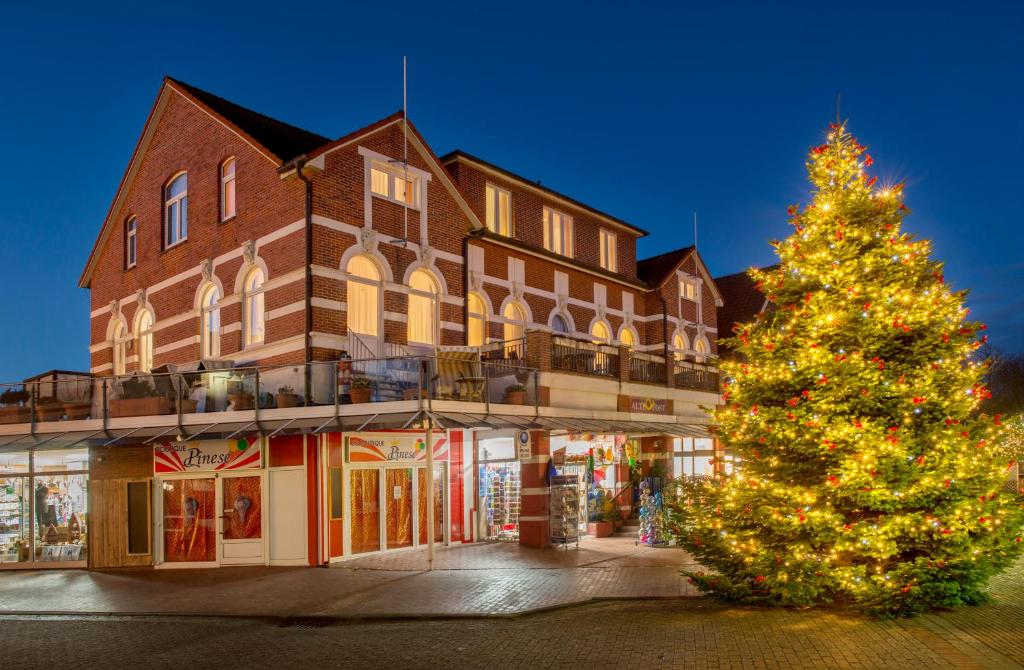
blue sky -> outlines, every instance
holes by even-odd
[[[1017,3],[834,4],[750,3],[474,3],[474,7],[393,3],[245,3],[164,4],[80,5],[6,8],[0,25],[0,264],[6,274],[0,304],[5,326],[0,347],[0,380],[14,380],[52,368],[88,369],[88,297],[76,282],[165,73],[266,113],[334,138],[401,107],[401,55],[410,57],[410,116],[439,154],[459,147],[652,231],[639,250],[646,256],[691,243],[693,211],[701,220],[699,247],[713,273],[723,274],[774,261],[768,240],[788,234],[785,206],[807,200],[804,154],[835,115],[835,95],[842,91],[842,113],[859,139],[870,147],[880,179],[907,181],[908,230],[932,239],[954,287],[971,289],[969,303],[999,347],[1024,351],[1024,229],[1021,211],[1024,175],[1024,12]]]

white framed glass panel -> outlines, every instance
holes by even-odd
[[[511,215],[511,192],[488,183],[486,189],[486,226],[493,232],[506,236],[512,236]]]
[[[202,344],[202,358],[217,358],[220,354],[220,345],[221,331],[219,302],[220,298],[220,292],[216,285],[211,284],[204,292],[202,300],[202,330],[201,334]]]
[[[265,278],[263,272],[260,268],[253,268],[247,276],[243,289],[245,312],[244,316],[245,338],[245,345],[249,346],[261,344],[265,341],[265,299],[264,286]]]
[[[385,171],[376,167],[371,167],[371,193],[385,197],[389,197],[388,173]]]
[[[612,272],[617,272],[617,239],[615,234],[601,228],[600,235],[600,263],[601,267]]]
[[[676,334],[673,339],[672,343],[674,351],[674,356],[677,361],[683,360],[685,356],[685,352],[688,347],[686,342],[682,335]]]
[[[150,372],[153,366],[153,316],[148,310],[143,309],[136,318],[136,328],[138,367],[139,372]]]
[[[347,296],[347,323],[349,331],[368,336],[377,336],[379,331],[380,309],[380,286],[381,276],[376,264],[367,256],[355,256],[348,263],[346,269],[350,277],[346,282]]]
[[[620,341],[622,345],[630,349],[636,348],[636,338],[631,328],[624,328],[621,333],[620,337]]]
[[[165,188],[164,207],[164,241],[165,247],[170,247],[187,239],[187,208],[188,200],[187,173],[181,173],[170,181]]]
[[[569,327],[565,318],[560,314],[555,314],[552,318],[552,332],[560,334],[567,334],[569,331]]]
[[[564,213],[545,207],[543,211],[544,245],[547,250],[572,258],[574,254],[573,229],[572,217]]]
[[[226,221],[236,215],[236,185],[235,178],[236,162],[233,157],[224,161],[221,167],[221,221]]]
[[[409,282],[407,336],[410,343],[437,345],[437,286],[435,281],[426,270],[417,270],[412,273]]]
[[[610,338],[609,330],[607,326],[604,322],[598,321],[593,324],[591,331],[591,335],[595,343],[603,344],[608,342]]]
[[[137,261],[137,241],[138,223],[136,217],[132,217],[126,222],[125,238],[126,242],[125,255],[125,264],[126,268],[131,268],[135,266]]]
[[[506,321],[504,324],[504,340],[508,341],[521,339],[524,335],[525,329],[525,313],[521,306],[515,303],[511,302],[504,307],[503,315]]]
[[[467,333],[467,346],[481,346],[486,343],[487,323],[487,315],[486,304],[478,294],[474,293],[470,293],[467,297],[467,310],[468,314]]]

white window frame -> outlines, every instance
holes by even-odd
[[[411,169],[406,170],[399,166],[388,165],[378,160],[372,160],[370,166],[370,182],[367,187],[373,197],[384,199],[414,210],[420,210],[422,178]],[[373,176],[375,171],[387,174],[386,193],[381,193],[373,188]],[[411,197],[408,201],[399,196],[399,186],[400,182],[407,182],[411,188]]]
[[[169,249],[187,240],[187,224],[188,216],[187,212],[188,198],[188,176],[187,171],[181,171],[172,176],[165,184],[162,195],[164,203],[163,209],[164,237],[164,249]],[[183,192],[169,199],[168,194],[171,185],[181,177],[185,177],[185,188]],[[174,205],[175,221],[171,221],[171,210]],[[177,236],[172,240],[170,234],[173,230]]]
[[[115,376],[120,376],[126,374],[127,366],[127,345],[131,340],[131,336],[123,320],[118,319],[114,326],[112,336],[112,371]]]
[[[357,336],[368,338],[379,338],[383,330],[383,289],[385,276],[378,262],[370,256],[363,254],[351,257],[345,265],[347,309],[346,314],[346,331]],[[353,306],[357,303],[353,299],[355,293],[353,284],[358,284],[372,288],[375,292],[375,313],[373,317],[374,333],[365,333],[352,329],[350,315],[356,311]],[[357,259],[365,259],[371,264],[378,278],[374,279],[355,274],[351,270],[352,263]]]
[[[216,284],[209,283],[203,291],[201,302],[201,358],[206,359],[216,358],[220,356],[220,350],[222,331],[222,326],[220,320],[220,290]],[[216,330],[212,327],[216,318]],[[211,301],[212,295],[216,295],[216,299]]]
[[[409,284],[409,297],[407,309],[408,316],[407,323],[407,343],[436,347],[439,342],[439,303],[438,299],[439,291],[437,279],[426,269],[418,268],[410,275]],[[429,328],[427,332],[428,341],[417,340],[413,339],[414,330],[417,325],[413,311],[413,297],[429,300],[430,319]],[[412,287],[413,279],[417,274],[421,274],[428,279],[432,287],[433,291],[424,291]]]
[[[570,258],[574,258],[574,224],[572,216],[561,211],[545,206],[543,210],[543,240],[545,249],[554,253]]]
[[[125,224],[125,268],[130,269],[136,267],[138,250],[137,244],[138,238],[138,221],[136,216],[130,216]]]
[[[233,218],[237,215],[237,184],[236,180],[237,170],[237,162],[236,157],[232,156],[227,158],[221,163],[220,170],[220,221],[225,222]],[[227,195],[229,187],[231,191],[232,210],[228,213],[227,208]],[[226,171],[229,166],[231,167],[231,172],[229,176]]]
[[[617,262],[617,238],[616,234],[602,227],[599,232],[600,252],[600,266],[604,269],[611,272],[617,272],[618,267]]]
[[[135,333],[137,357],[137,370],[142,373],[148,373],[152,371],[154,354],[154,338],[153,331],[155,320],[152,311],[143,307],[135,317]],[[148,327],[144,329],[144,319],[149,320]]]
[[[266,327],[267,319],[265,297],[265,287],[267,278],[261,267],[253,267],[247,272],[243,285],[243,316],[244,346],[249,347],[263,345],[266,341]],[[259,307],[261,326],[258,338],[253,328],[254,322],[252,314],[257,303]],[[257,289],[250,289],[251,279],[257,272],[263,277]]]
[[[488,310],[487,303],[479,293],[474,291],[467,294],[467,315],[466,338],[467,346],[482,346],[488,344]],[[473,326],[474,322],[479,322],[480,330],[480,342],[476,342],[472,341]],[[474,299],[479,302],[480,308],[480,312],[474,312],[471,306]]]
[[[512,193],[508,190],[489,182],[486,185],[485,203],[486,211],[486,227],[493,232],[502,236],[511,237],[515,234],[512,217]],[[506,217],[506,226],[500,230],[500,225],[502,209],[502,195],[507,206]]]

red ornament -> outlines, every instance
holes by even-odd
[[[870,167],[873,163],[873,158],[869,155],[871,154],[866,154],[865,157],[864,164],[866,167]]]
[[[916,396],[912,398],[913,405],[914,404],[923,404],[927,400],[923,397]]]

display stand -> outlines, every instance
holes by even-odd
[[[549,506],[550,522],[550,538],[552,545],[560,544],[566,548],[571,543],[575,543],[577,548],[579,543],[581,508],[578,481],[577,475],[557,475],[551,477],[550,486],[550,502]]]

